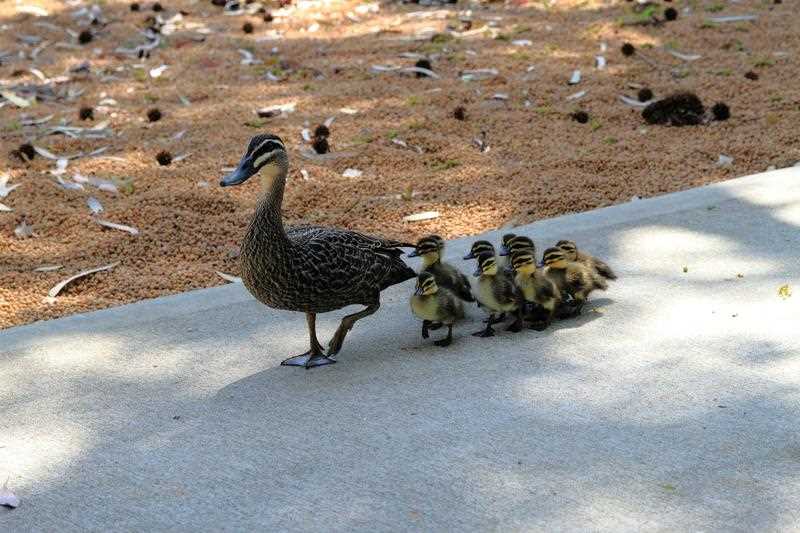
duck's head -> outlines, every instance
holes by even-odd
[[[573,241],[565,240],[561,240],[556,243],[556,248],[558,248],[564,252],[566,258],[571,261],[575,261],[577,258],[577,249],[576,245]]]
[[[515,235],[506,241],[500,255],[512,255],[517,252],[528,251],[533,255],[535,255],[535,244],[529,237],[521,235]]]
[[[532,274],[536,268],[536,261],[533,252],[528,250],[524,250],[522,251],[517,251],[511,255],[511,266],[515,272],[525,274]]]
[[[494,255],[495,251],[494,247],[489,241],[483,240],[478,240],[473,243],[471,247],[470,252],[462,258],[465,260],[477,258],[480,254],[487,253]]]
[[[425,296],[434,294],[439,290],[434,276],[429,272],[422,272],[418,275],[415,292],[414,294],[420,296]]]
[[[567,254],[564,250],[556,247],[552,247],[544,251],[543,260],[543,264],[548,267],[556,269],[561,269],[565,268],[568,261]]]
[[[474,273],[474,277],[487,276],[493,276],[497,275],[498,269],[494,253],[481,253],[477,258],[477,268]]]
[[[415,250],[408,254],[409,257],[415,257],[419,256],[423,259],[423,263],[427,266],[436,262],[440,259],[441,253],[443,246],[443,239],[436,235],[430,235],[419,240],[416,245]]]
[[[261,134],[253,137],[250,141],[244,154],[235,170],[221,179],[220,186],[232,186],[241,184],[264,169],[263,175],[266,181],[270,181],[280,172],[288,169],[288,158],[285,146],[280,137],[270,134]]]

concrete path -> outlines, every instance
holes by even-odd
[[[305,321],[301,315],[271,311],[256,302],[236,284],[8,330],[0,333],[0,484],[7,474],[23,504],[15,511],[0,508],[0,531],[379,531],[638,530],[771,531],[800,529],[800,169],[789,169],[601,210],[540,222],[518,230],[545,244],[567,236],[608,261],[622,277],[607,293],[598,295],[584,316],[543,332],[504,333],[493,339],[473,339],[481,314],[459,328],[454,346],[442,350],[419,338],[419,325],[407,311],[410,283],[385,292],[381,311],[355,327],[337,364],[311,371],[277,366],[282,357],[306,350]],[[329,339],[341,313],[321,319],[321,335]],[[451,242],[448,255],[459,258],[469,241]],[[777,291],[789,283],[796,293],[784,300]]]

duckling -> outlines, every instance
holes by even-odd
[[[593,269],[604,278],[611,280],[616,280],[617,276],[608,264],[601,260],[577,249],[576,245],[573,241],[565,240],[559,240],[555,247],[562,249],[566,253],[565,257],[569,260],[579,262]]]
[[[544,251],[543,261],[545,270],[556,282],[559,287],[570,295],[575,300],[572,304],[575,310],[575,314],[579,314],[590,293],[596,289],[607,290],[607,284],[604,278],[593,269],[582,263],[568,260],[566,252],[559,248],[553,247]]]
[[[532,328],[539,331],[543,331],[550,326],[562,301],[561,292],[553,279],[544,268],[537,268],[534,254],[530,251],[518,251],[512,255],[512,266],[515,272],[515,283],[525,302],[533,305],[534,309]]]
[[[283,227],[281,208],[289,165],[287,150],[282,140],[277,135],[265,134],[252,137],[237,168],[221,180],[220,186],[240,185],[261,171],[267,193],[259,202],[241,245],[241,267],[243,284],[257,300],[272,308],[304,312],[306,316],[311,348],[306,353],[284,360],[281,365],[311,367],[337,363],[332,357],[340,351],[347,334],[358,320],[376,312],[380,308],[379,293],[388,287],[416,277],[416,273],[400,258],[403,247],[412,249],[413,245],[342,229],[313,226]],[[315,325],[316,315],[355,304],[366,306],[363,310],[344,317],[325,354],[316,336]]]
[[[497,255],[495,248],[492,243],[486,240],[477,240],[471,245],[470,252],[463,257],[464,260],[475,259],[482,253],[489,253],[494,256],[498,269],[505,270],[507,262],[505,257],[501,257]]]
[[[423,320],[422,329],[422,337],[426,340],[429,336],[428,329],[430,323],[440,323],[448,326],[448,332],[445,338],[434,341],[435,345],[445,347],[452,343],[453,324],[464,317],[463,305],[458,297],[447,288],[438,286],[436,278],[431,272],[423,271],[417,277],[416,289],[410,300],[410,305],[413,313]]]
[[[496,258],[492,253],[485,252],[478,255],[477,268],[474,275],[479,278],[477,286],[477,299],[490,313],[486,328],[472,335],[480,337],[489,337],[495,334],[492,325],[498,322],[495,318],[495,313],[499,313],[504,317],[506,313],[515,312],[516,320],[506,329],[513,332],[519,332],[522,328],[522,320],[521,313],[517,313],[519,309],[519,300],[512,279],[503,271],[498,269]]]
[[[471,286],[466,276],[453,266],[441,260],[441,255],[444,245],[444,240],[435,235],[424,237],[418,241],[414,251],[410,252],[409,257],[421,256],[423,263],[422,271],[433,273],[438,285],[451,291],[462,300],[469,302],[476,301],[471,292]]]
[[[526,251],[530,251],[535,259],[535,250],[536,250],[534,242],[528,236],[509,234],[505,234],[502,239],[502,243],[500,255],[505,256],[511,255],[516,252]]]

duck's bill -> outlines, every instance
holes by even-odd
[[[421,287],[417,287],[415,290],[414,294],[418,296],[421,296],[423,293],[423,291]]]
[[[482,271],[480,269],[476,269],[473,273],[473,276],[476,277],[480,277],[482,275]]]
[[[471,252],[462,257],[465,261],[466,260],[474,259],[475,257],[474,253]]]
[[[507,247],[503,246],[501,246],[499,253],[500,256],[507,256],[509,255],[509,251]]]
[[[252,165],[249,161],[246,160],[241,162],[235,170],[229,174],[223,177],[220,181],[220,186],[224,187],[229,186],[233,186],[241,184],[248,180],[254,173]]]
[[[417,257],[420,255],[416,249],[408,253],[407,252],[407,257]]]

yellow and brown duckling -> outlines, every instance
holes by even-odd
[[[575,261],[593,269],[602,277],[609,280],[616,280],[617,276],[608,264],[597,258],[578,249],[576,245],[573,241],[565,240],[561,240],[557,242],[556,247],[564,251],[568,260]]]
[[[418,275],[415,291],[410,300],[410,305],[413,313],[423,321],[422,328],[422,337],[426,340],[429,336],[428,330],[431,323],[437,323],[446,325],[448,329],[447,337],[434,341],[435,345],[444,347],[451,344],[453,324],[464,317],[463,303],[453,292],[446,288],[438,285],[435,277],[431,272],[423,271]]]
[[[543,256],[543,264],[548,276],[555,280],[560,289],[570,295],[574,299],[573,304],[576,314],[580,312],[590,293],[597,289],[606,290],[608,285],[605,280],[598,272],[582,263],[569,260],[567,252],[559,248],[554,247],[546,249]]]
[[[522,318],[519,306],[519,299],[516,293],[513,281],[509,275],[498,267],[496,257],[491,253],[485,252],[478,255],[477,268],[474,274],[478,279],[476,293],[477,299],[483,307],[487,309],[490,314],[486,328],[472,335],[486,338],[495,334],[492,325],[502,320],[506,313],[515,313],[515,320],[506,330],[516,332],[522,330]],[[499,314],[501,318],[495,318]]]
[[[497,267],[501,270],[505,270],[507,262],[505,257],[499,257],[493,244],[486,240],[476,240],[472,245],[468,254],[463,257],[464,260],[475,259],[482,253],[488,253],[495,257]]]
[[[537,267],[535,256],[532,251],[517,251],[512,255],[511,262],[515,274],[514,281],[517,288],[525,302],[530,305],[531,312],[527,313],[531,319],[531,328],[541,331],[547,328],[552,322],[562,302],[561,291],[552,277],[548,273],[545,268]]]
[[[469,302],[476,301],[471,292],[471,286],[466,276],[456,268],[441,259],[444,242],[442,238],[434,235],[421,238],[417,243],[415,250],[408,255],[412,257],[420,256],[423,263],[422,271],[431,273],[435,278],[437,285],[451,291],[462,300]]]

